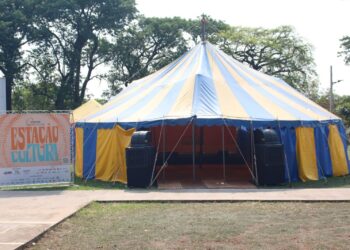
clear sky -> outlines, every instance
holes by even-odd
[[[350,66],[345,66],[342,58],[338,58],[337,54],[340,44],[339,39],[345,35],[350,35],[350,20],[349,16],[350,6],[350,0],[239,0],[171,0],[136,0],[138,11],[148,17],[170,17],[177,16],[194,19],[204,13],[216,19],[220,19],[231,25],[236,26],[264,27],[269,28],[276,27],[282,25],[291,25],[296,29],[297,33],[314,46],[314,56],[317,67],[316,69],[321,83],[321,89],[326,90],[329,86],[330,79],[329,72],[330,65],[333,65],[333,80],[335,81],[340,79],[344,82],[337,83],[334,87],[335,93],[343,95],[350,95]]]

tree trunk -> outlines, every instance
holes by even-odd
[[[14,80],[14,76],[11,74],[5,74],[6,82],[6,109],[10,111],[11,109],[12,111],[12,88]]]

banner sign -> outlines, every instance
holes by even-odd
[[[0,185],[13,185],[36,184],[60,182],[71,182],[70,139],[70,131],[69,114],[51,113],[35,113],[33,114],[8,114],[0,115]]]

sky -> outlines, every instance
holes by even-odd
[[[319,76],[321,92],[329,89],[330,81],[330,65],[333,65],[333,81],[344,80],[334,85],[334,93],[342,95],[350,95],[350,66],[345,66],[343,59],[337,56],[340,44],[339,39],[346,35],[350,35],[350,22],[349,18],[350,0],[239,0],[171,0],[136,0],[138,11],[148,17],[172,17],[176,16],[194,19],[204,13],[215,19],[220,19],[233,26],[239,26],[271,28],[283,25],[289,25],[293,26],[298,34],[311,44],[314,48],[313,54],[316,62],[316,70]]]

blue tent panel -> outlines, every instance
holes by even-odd
[[[349,163],[349,159],[347,147],[347,138],[345,129],[343,124],[342,122],[337,124],[339,132],[343,142],[345,153],[347,161],[347,163],[349,171],[350,173]]]
[[[333,175],[331,158],[330,156],[328,142],[328,135],[329,131],[327,126],[320,126],[314,128],[315,141],[316,149],[318,172],[320,177],[331,176]]]
[[[97,129],[95,128],[88,127],[84,127],[84,137],[83,158],[83,175],[84,179],[94,179],[95,177],[96,156],[97,135]]]
[[[285,127],[281,128],[281,136],[282,142],[284,145],[285,154],[286,158],[286,163],[285,180],[289,182],[289,179],[294,182],[299,181],[298,174],[298,170],[296,152],[296,138],[295,129],[293,128],[288,128]]]

